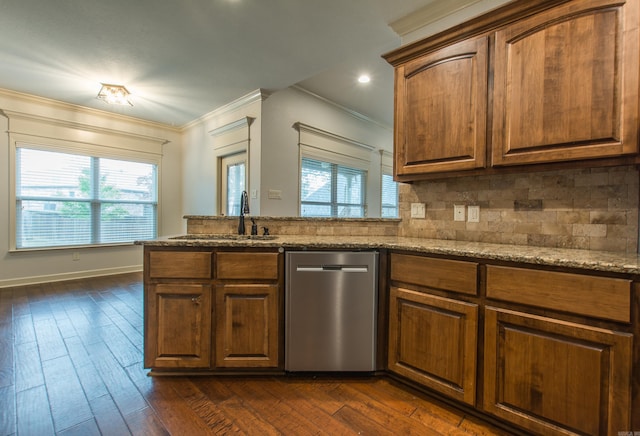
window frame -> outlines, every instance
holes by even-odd
[[[90,204],[92,209],[102,204],[116,203],[155,204],[155,216],[153,226],[155,239],[160,233],[161,225],[161,155],[142,151],[138,151],[116,147],[109,147],[101,145],[46,138],[43,142],[35,141],[30,137],[11,140],[9,161],[10,167],[9,175],[10,195],[9,219],[10,225],[10,243],[9,252],[47,251],[74,248],[121,246],[129,246],[133,245],[134,240],[128,241],[97,243],[61,245],[33,247],[17,247],[18,225],[17,202],[18,204],[17,185],[17,149],[22,148],[50,152],[80,155],[95,158],[119,160],[155,165],[155,202],[145,201],[116,200],[91,198],[80,200]],[[94,232],[95,218],[95,212],[92,221],[92,233]],[[27,199],[32,199],[30,195]],[[97,218],[99,222],[99,213]]]

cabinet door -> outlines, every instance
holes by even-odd
[[[202,284],[173,283],[148,285],[146,306],[145,359],[145,367],[160,368],[209,368],[211,364],[211,286]]]
[[[224,284],[216,287],[216,367],[277,367],[279,352],[279,286],[270,284]]]
[[[492,141],[492,165],[504,165],[538,163],[621,156],[638,152],[638,78],[639,74],[638,51],[638,1],[588,0],[577,0],[569,2],[508,26],[495,34],[495,56]]]
[[[400,180],[411,180],[411,176],[428,173],[479,168],[485,167],[486,157],[487,68],[488,45],[485,37],[458,43],[426,55],[396,68],[396,81],[395,172]]]
[[[389,351],[388,362],[389,370],[418,382],[425,386],[471,405],[475,405],[476,379],[476,361],[478,305],[449,299],[401,288],[391,287],[389,333]]]
[[[485,314],[484,395],[483,409],[538,434],[587,434],[616,435],[622,429],[630,429],[631,366],[633,337],[628,334],[501,309],[487,307]]]

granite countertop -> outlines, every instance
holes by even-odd
[[[195,235],[188,235],[189,239],[173,239],[169,237],[146,241],[136,241],[136,244],[157,247],[279,247],[290,250],[301,249],[323,249],[330,248],[347,250],[352,249],[387,249],[408,251],[418,253],[469,257],[480,259],[519,262],[540,265],[583,269],[594,271],[640,275],[640,257],[636,254],[628,254],[585,250],[565,249],[472,242],[432,239],[376,236],[372,237],[352,236],[323,236],[275,235],[275,239],[235,239],[197,239]]]

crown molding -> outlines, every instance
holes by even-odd
[[[31,134],[17,130],[12,127],[12,120],[24,120],[37,122],[42,124],[46,124],[58,127],[62,127],[96,133],[131,138],[138,140],[150,142],[164,145],[170,142],[169,139],[152,136],[128,132],[118,129],[112,129],[74,121],[63,120],[59,119],[15,111],[4,109],[0,111],[9,121],[9,126],[8,133]]]
[[[304,132],[310,133],[319,136],[324,137],[336,142],[352,145],[371,151],[375,149],[373,146],[344,137],[306,124],[299,122],[297,122],[292,126],[301,133]]]
[[[24,103],[30,104],[45,105],[49,108],[65,111],[73,113],[99,117],[106,120],[134,123],[139,126],[144,126],[157,129],[169,130],[175,132],[180,132],[180,128],[175,127],[167,124],[156,122],[130,116],[87,107],[64,102],[57,100],[2,88],[0,88],[0,98],[5,97],[12,100],[17,100]],[[12,110],[3,109],[6,113]]]
[[[355,118],[362,121],[376,125],[386,130],[391,131],[393,130],[393,127],[378,121],[356,111],[348,108],[326,98],[312,92],[298,85],[292,85],[291,88],[306,94],[329,105],[333,106],[337,108]]]
[[[480,2],[481,0],[449,0],[445,1],[434,1],[406,16],[392,22],[389,25],[395,33],[402,37],[416,30],[438,21],[458,11]]]
[[[256,118],[246,116],[239,119],[235,121],[222,126],[216,128],[209,131],[209,135],[216,137],[224,134],[234,130],[250,126],[255,119]]]
[[[264,89],[259,88],[235,100],[212,111],[182,126],[180,130],[185,130],[196,125],[207,121],[213,118],[238,110],[238,109],[258,101],[264,101],[272,94]]]

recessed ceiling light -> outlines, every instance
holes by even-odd
[[[370,82],[370,78],[368,75],[364,74],[358,77],[358,82],[361,83],[368,83]]]
[[[129,99],[130,92],[124,86],[120,85],[107,84],[101,83],[102,86],[97,96],[98,99],[100,99],[109,104],[127,105],[134,106]]]

